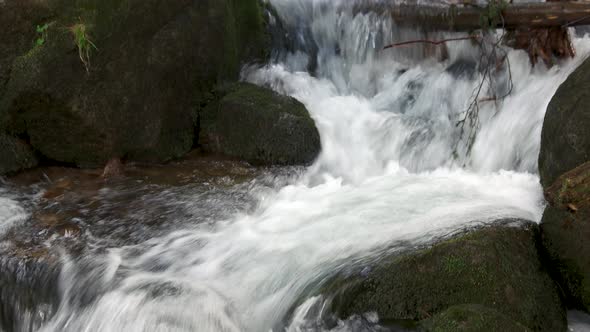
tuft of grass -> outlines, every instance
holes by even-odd
[[[93,50],[98,50],[97,46],[93,43],[89,36],[88,31],[87,25],[83,23],[78,23],[68,28],[73,35],[75,43],[78,49],[79,57],[85,68],[88,73],[90,69],[90,57]]]

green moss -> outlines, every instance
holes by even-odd
[[[313,161],[321,149],[319,134],[312,119],[303,104],[293,98],[277,94],[271,90],[242,82],[227,89],[228,93],[222,98],[217,109],[210,110],[215,112],[215,133],[217,137],[219,152],[232,156],[243,158],[253,163],[274,164],[307,164]]]
[[[240,52],[240,57],[248,59],[256,59],[260,60],[268,57],[268,37],[265,30],[265,23],[263,17],[263,11],[258,0],[233,0],[234,13],[236,13],[236,24],[239,28],[237,32],[237,41]]]
[[[464,271],[467,267],[466,263],[462,258],[453,256],[449,256],[444,258],[445,262],[445,270],[449,273],[460,274],[458,273],[464,272]]]
[[[537,250],[537,229],[535,224],[526,224],[522,227],[506,227],[498,226],[479,230],[455,239],[436,244],[432,248],[381,262],[367,278],[351,278],[349,285],[335,296],[334,309],[343,317],[375,310],[381,319],[404,319],[421,320],[440,312],[453,305],[464,304],[479,304],[495,310],[535,331],[557,331],[565,329],[565,315],[555,285],[547,273],[543,271]]]
[[[420,324],[421,331],[428,332],[479,332],[483,331],[490,332],[527,332],[532,331],[519,323],[512,320],[505,315],[497,311],[481,305],[473,304],[466,304],[451,307],[429,319],[422,321]]]

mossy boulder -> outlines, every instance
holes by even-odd
[[[420,323],[420,330],[426,332],[479,332],[483,331],[490,332],[530,332],[531,330],[512,320],[505,315],[493,309],[477,304],[462,304],[453,306],[442,312]]]
[[[47,158],[83,166],[100,166],[113,157],[144,161],[163,161],[182,156],[194,145],[194,113],[207,102],[210,92],[218,84],[237,80],[242,63],[264,59],[266,52],[266,36],[259,0],[186,0],[172,1],[150,0],[49,0],[45,2],[49,12],[58,14],[47,18],[48,27],[42,45],[30,44],[30,48],[12,61],[10,75],[0,96],[0,129],[17,135],[30,137],[31,145]],[[76,27],[84,27],[84,36],[76,35]],[[21,0],[5,0],[9,3]]]
[[[590,160],[590,113],[587,108],[590,103],[590,59],[588,59],[579,67],[570,76],[559,88],[549,104],[545,117],[542,132],[541,147],[539,159],[539,170],[543,187],[549,187],[562,174]]]
[[[214,138],[210,140],[212,149],[230,156],[241,158],[256,164],[308,164],[314,161],[321,149],[320,137],[314,122],[303,104],[291,97],[281,95],[269,89],[246,83],[241,83],[230,87],[215,109],[209,111],[215,115],[207,114],[214,119],[207,120],[213,124],[203,129],[213,134]]]
[[[38,161],[34,153],[28,144],[16,138],[4,134],[0,134],[0,175],[18,171],[37,166]]]
[[[541,225],[543,244],[548,253],[558,279],[567,295],[569,306],[590,312],[590,161],[560,176],[551,186],[546,189],[545,194],[549,204],[544,213]]]
[[[538,225],[523,221],[520,225],[491,226],[436,244],[428,249],[383,260],[374,266],[370,272],[339,282],[339,291],[334,292],[333,310],[341,317],[368,312],[376,312],[382,321],[395,320],[423,320],[440,313],[455,305],[472,304],[484,306],[506,317],[500,324],[509,321],[520,324],[533,331],[566,331],[565,311],[561,303],[556,286],[550,276],[544,269],[537,249],[539,237]],[[494,322],[486,319],[494,316],[487,312],[480,320],[495,328],[501,328]]]
[[[30,0],[4,0],[0,2],[0,22],[2,26],[0,30],[0,64],[0,96],[4,87],[9,78],[11,65],[15,58],[21,55],[31,48],[36,38],[40,36],[36,31],[37,25],[42,25],[49,20],[52,14],[44,1]]]

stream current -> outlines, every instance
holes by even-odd
[[[477,128],[468,125],[466,129],[478,131],[472,143],[458,125],[482,77],[477,65],[480,50],[471,41],[458,41],[448,46],[448,58],[441,61],[423,54],[431,51],[420,45],[384,50],[389,43],[424,38],[422,33],[398,28],[390,18],[371,13],[355,13],[351,2],[331,0],[270,0],[276,11],[271,19],[275,44],[272,61],[266,65],[244,68],[243,79],[297,98],[308,108],[321,134],[322,152],[311,167],[264,171],[243,183],[170,187],[135,183],[133,188],[138,204],[126,204],[127,213],[111,217],[112,221],[125,225],[125,218],[161,218],[168,226],[153,234],[127,243],[88,236],[88,241],[95,241],[93,251],[75,258],[63,253],[58,292],[62,300],[49,319],[34,328],[43,331],[316,331],[328,329],[315,322],[321,284],[333,275],[352,266],[360,266],[387,251],[414,247],[455,231],[504,218],[521,218],[539,222],[545,204],[537,172],[541,128],[547,104],[561,83],[590,53],[590,38],[575,37],[577,57],[548,69],[540,63],[532,67],[525,52],[507,49],[514,91],[503,101],[482,103]],[[38,196],[20,193],[7,183],[0,188],[0,236],[25,223]],[[349,318],[330,328],[335,331],[372,330],[374,326],[361,327]],[[125,188],[100,191],[112,208]],[[494,89],[508,89],[508,71],[498,71]],[[108,219],[104,214],[91,210],[85,218]],[[432,33],[427,38],[444,39],[455,35]],[[377,324],[378,318],[371,316],[368,322]]]

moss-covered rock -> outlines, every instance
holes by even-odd
[[[543,244],[547,251],[558,279],[562,287],[568,296],[568,304],[572,307],[582,309],[590,313],[590,161],[560,176],[545,192],[549,204],[544,213],[541,225]]]
[[[0,57],[0,97],[4,87],[9,78],[11,65],[15,58],[23,54],[34,45],[36,38],[43,37],[36,30],[37,25],[42,25],[49,21],[52,15],[53,15],[44,1],[28,0],[4,0],[0,2],[0,21],[2,28],[0,31]]]
[[[508,319],[535,331],[562,331],[566,330],[565,313],[554,282],[543,268],[537,248],[538,242],[538,226],[532,223],[524,223],[520,226],[492,226],[436,244],[432,248],[382,261],[376,265],[368,275],[350,279],[335,293],[334,310],[343,318],[352,314],[376,311],[381,320],[422,320],[459,304],[479,304],[504,315]]]
[[[170,1],[148,0],[49,0],[44,2],[51,12],[58,14],[50,17],[44,43],[32,46],[13,61],[4,91],[0,90],[0,130],[30,137],[32,146],[50,159],[86,166],[100,166],[113,157],[144,161],[162,161],[181,156],[194,145],[193,112],[206,102],[211,90],[219,83],[237,80],[241,63],[263,58],[265,54],[265,32],[258,0],[188,0]],[[85,33],[82,37],[88,47],[80,52],[80,35],[76,36],[76,27],[83,27]]]
[[[505,315],[497,311],[481,305],[473,304],[459,305],[453,306],[442,312],[420,323],[420,330],[426,332],[479,332],[483,331],[490,332],[529,332],[531,330],[512,320]]]
[[[542,183],[544,187],[548,187],[562,174],[590,160],[590,112],[586,109],[590,103],[590,59],[588,59],[561,85],[552,99],[547,110],[543,126],[541,148],[539,159],[539,169]]]
[[[16,138],[4,134],[0,134],[0,175],[12,172],[19,171],[23,169],[34,167],[37,165],[38,161],[32,149],[24,142]]]
[[[228,92],[220,101],[217,109],[209,111],[215,113],[213,121],[214,125],[207,129],[214,133],[214,149],[225,154],[241,158],[253,163],[274,164],[309,164],[316,158],[321,148],[320,137],[314,122],[303,104],[293,98],[278,94],[269,89],[246,83],[241,83],[231,87]]]

